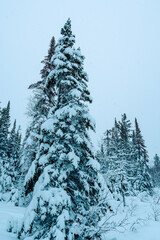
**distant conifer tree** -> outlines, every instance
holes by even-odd
[[[148,164],[149,159],[148,154],[143,137],[142,136],[141,131],[138,124],[136,117],[135,120],[135,148],[136,156],[138,164],[137,169],[137,180],[138,178],[137,185],[137,189],[141,191],[147,190],[150,191],[152,190],[152,182],[151,177],[149,173],[149,169]]]
[[[7,107],[2,109],[1,113],[0,124],[0,152],[1,168],[1,172],[0,181],[1,185],[0,190],[1,200],[12,201],[17,202],[18,197],[17,194],[18,182],[20,170],[20,162],[19,164],[20,158],[20,131],[16,132],[16,119],[14,122],[13,127],[10,132],[9,130],[10,124],[10,103],[9,101]]]
[[[122,114],[122,120],[117,122],[115,119],[115,124],[113,128],[105,132],[101,145],[101,149],[98,151],[97,156],[98,159],[101,164],[101,171],[104,176],[108,186],[113,195],[115,199],[120,200],[122,195],[123,202],[125,206],[125,195],[135,195],[137,191],[145,191],[152,192],[152,181],[149,173],[148,162],[148,155],[140,129],[138,125],[137,120],[135,120],[135,130],[131,130],[131,122],[127,118],[126,114]]]
[[[160,186],[160,157],[156,154],[155,153],[154,160],[154,166],[150,168],[150,172],[155,186],[158,187]]]
[[[0,125],[0,157],[2,158],[6,156],[8,151],[8,138],[10,123],[10,101],[9,101],[6,108],[3,108],[1,112]]]

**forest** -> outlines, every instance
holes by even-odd
[[[49,240],[116,240],[123,239],[125,231],[136,232],[138,228],[145,227],[149,222],[158,222],[160,218],[160,199],[159,195],[160,177],[160,157],[155,153],[153,166],[149,165],[150,160],[143,136],[136,115],[134,123],[129,120],[126,113],[122,113],[121,119],[113,119],[113,127],[105,131],[101,139],[98,149],[94,149],[90,135],[90,131],[95,131],[95,122],[90,114],[89,105],[93,102],[88,87],[88,76],[84,69],[84,58],[80,48],[75,48],[75,38],[71,28],[71,22],[69,18],[61,30],[61,37],[57,40],[52,37],[47,54],[42,61],[43,67],[40,73],[40,80],[27,87],[33,92],[27,107],[27,116],[30,120],[23,139],[21,133],[21,127],[16,125],[16,120],[11,124],[10,108],[12,104],[9,100],[7,106],[0,108],[0,200],[2,204],[11,204],[17,208],[24,208],[24,216],[20,219],[14,217],[8,220],[7,231],[14,234],[15,239],[32,240],[40,239]],[[133,239],[126,236],[127,240]],[[119,235],[113,236],[114,232]],[[144,209],[144,213],[139,212]]]

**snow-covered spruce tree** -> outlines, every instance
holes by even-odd
[[[124,204],[125,206],[125,195],[135,195],[137,188],[135,187],[139,181],[139,177],[137,176],[138,172],[139,166],[137,155],[136,144],[136,133],[131,128],[131,122],[127,118],[126,114],[123,114],[121,121],[115,121],[114,127],[110,130],[107,130],[105,133],[102,141],[103,153],[101,149],[98,153],[98,159],[100,158],[101,167],[101,171],[105,178],[108,186],[110,190],[113,194],[114,198],[118,200],[122,198]]]
[[[16,143],[16,121],[15,119],[13,126],[13,127],[10,132],[8,142],[8,157],[10,158],[14,158],[15,156],[15,149],[14,147]]]
[[[155,153],[154,160],[154,165],[156,169],[160,172],[160,157],[156,154]]]
[[[127,172],[127,167],[126,156],[124,152],[124,148],[122,147],[122,143],[120,133],[120,128],[119,124],[115,119],[115,123],[114,126],[111,130],[107,130],[104,135],[103,142],[102,140],[104,156],[103,158],[106,162],[105,166],[103,163],[103,171],[102,173],[104,176],[108,187],[116,200],[122,200],[124,205],[125,205],[125,196],[128,191]]]
[[[8,173],[7,169],[9,164],[8,151],[8,139],[10,123],[10,102],[8,102],[7,107],[2,109],[1,113],[0,124],[0,159],[1,165],[0,184],[0,199],[4,199],[3,198],[4,193],[8,191],[9,188],[10,190],[11,180],[9,176],[8,177]]]
[[[87,103],[92,102],[89,91],[87,87],[88,78],[83,69],[83,62],[84,58],[81,54],[80,49],[74,49],[75,38],[71,30],[71,22],[69,18],[61,31],[62,36],[56,45],[55,54],[52,59],[55,68],[52,73],[56,82],[58,93],[58,97],[56,105],[50,112],[47,119],[42,125],[42,138],[40,148],[37,156],[37,160],[40,170],[40,175],[34,189],[33,198],[25,214],[23,225],[19,234],[19,239],[24,239],[29,236],[32,236],[32,239],[39,239],[72,240],[77,239],[81,240],[90,239],[100,239],[100,236],[96,233],[99,221],[106,210],[105,202],[94,211],[101,196],[102,189],[99,174],[97,170],[99,166],[98,162],[94,159],[94,155],[92,151],[92,145],[88,133],[89,128],[94,130],[94,124],[89,114]],[[47,84],[51,81],[49,78]],[[31,170],[30,174],[34,174]]]
[[[12,160],[17,159],[21,158],[20,157],[21,143],[21,130],[20,125],[17,130],[16,127],[16,121],[15,119],[13,126],[13,128],[11,130],[9,134],[8,143],[8,157],[14,159]],[[14,160],[14,163],[15,167],[17,163],[16,164]],[[19,165],[18,163],[17,167]]]
[[[131,187],[134,193],[136,194],[138,177],[137,178],[138,161],[137,157],[136,144],[135,145],[136,141],[135,130],[132,130],[131,141],[131,157],[130,166],[131,164],[130,171],[130,179]]]
[[[11,180],[11,185],[9,189],[7,190],[10,191],[10,192],[15,190],[16,181],[17,175],[17,170],[19,169],[20,165],[18,166],[17,162],[19,157],[18,155],[17,157],[16,144],[17,146],[16,135],[16,121],[15,119],[13,126],[9,135],[8,142],[8,162],[6,171],[8,176]]]
[[[128,120],[126,115],[125,112],[122,116],[121,122],[120,120],[119,123],[119,127],[120,137],[121,147],[120,145],[121,151],[121,158],[124,163],[126,175],[125,186],[125,193],[126,195],[130,195],[134,194],[133,189],[133,183],[135,180],[134,171],[133,173],[134,165],[134,157],[133,159],[134,154],[132,146],[132,139],[131,128],[131,124],[130,120]]]
[[[126,162],[123,156],[123,151],[121,147],[120,135],[119,130],[119,126],[116,120],[115,123],[115,124],[113,128],[112,127],[111,135],[110,148],[111,150],[109,158],[109,162],[108,181],[108,185],[109,185],[115,199],[122,199],[124,206],[125,204],[126,181]]]
[[[100,147],[96,154],[96,158],[100,164],[100,171],[103,175],[106,180],[108,178],[107,173],[109,168],[108,164],[109,165],[110,146],[111,134],[111,130],[107,130],[104,134],[103,138],[102,138],[100,143]]]
[[[22,151],[21,146],[22,148],[21,143],[22,137],[21,132],[21,128],[20,125],[16,131],[15,140],[15,144],[14,155],[13,155],[15,160],[14,163],[14,167],[15,183],[14,182],[15,193],[13,197],[12,196],[12,201],[15,202],[16,205],[19,205],[19,202],[21,197],[19,193],[21,188],[20,182],[21,176],[21,149]]]
[[[20,141],[21,135],[18,129],[17,133],[16,130],[16,121],[14,122],[13,127],[10,132],[9,130],[10,124],[10,102],[8,102],[7,107],[2,109],[0,115],[0,198],[1,200],[10,201],[14,200],[14,202],[16,201],[17,197],[17,191],[18,183],[17,185],[20,168],[19,159],[20,161]]]
[[[2,109],[4,110],[1,119],[3,123],[1,126],[3,125],[2,129],[6,129],[3,132],[5,137],[4,146],[3,159],[2,172],[0,180],[1,184],[1,199],[3,200],[10,201],[14,201],[17,205],[18,195],[18,184],[20,172],[20,153],[21,135],[18,129],[17,133],[16,130],[16,121],[14,121],[13,127],[9,133],[10,117],[10,102],[7,107],[7,108]]]
[[[8,149],[8,138],[10,123],[10,102],[8,102],[7,107],[2,109],[1,111],[0,124],[0,157],[3,158],[3,156],[7,155]]]
[[[142,136],[141,131],[138,124],[137,119],[135,119],[135,147],[137,163],[137,179],[135,188],[140,191],[147,191],[151,193],[152,191],[152,181],[151,177],[149,173],[149,169],[148,164],[149,159],[147,151],[144,140]]]
[[[20,204],[27,204],[32,196],[33,189],[35,182],[36,184],[37,179],[36,175],[40,174],[36,172],[33,178],[28,178],[26,175],[28,170],[32,163],[36,164],[35,160],[36,154],[38,150],[40,141],[40,131],[42,123],[46,120],[47,115],[51,107],[53,107],[55,103],[55,94],[56,96],[54,85],[54,80],[50,84],[52,85],[46,87],[45,84],[46,79],[50,73],[54,69],[54,65],[51,63],[51,59],[54,54],[55,50],[55,41],[54,37],[52,37],[49,49],[48,54],[42,62],[45,65],[41,71],[41,80],[36,83],[29,86],[29,89],[33,89],[33,96],[30,100],[28,107],[28,116],[30,117],[31,121],[26,131],[26,132],[22,147],[21,166],[22,173],[21,180],[21,184],[23,187],[25,176],[26,176],[25,190],[22,186],[21,196],[24,201]],[[28,196],[29,197],[24,197],[24,190]]]
[[[9,192],[8,196],[8,200],[13,201],[17,206],[18,204],[19,198],[18,194],[19,182],[21,171],[20,164],[20,160],[21,142],[21,135],[20,128],[19,126],[17,131],[16,128],[16,121],[15,119],[13,126],[10,133],[9,132],[8,145],[8,163],[5,170],[6,172],[6,174],[10,180],[10,188],[8,185],[8,192]]]
[[[156,154],[155,153],[154,160],[154,166],[150,168],[150,173],[151,175],[155,186],[158,187],[160,186],[160,157]]]
[[[45,81],[49,74],[50,74],[51,70],[55,69],[54,68],[54,66],[51,61],[52,56],[55,54],[55,39],[53,36],[50,43],[49,51],[48,49],[48,54],[44,59],[42,62],[44,65],[44,66],[41,71],[41,75],[42,81]]]
[[[30,201],[32,196],[31,195],[25,196],[25,189],[24,184],[26,175],[32,163],[33,157],[34,156],[35,158],[35,152],[34,145],[32,145],[32,142],[30,138],[31,130],[30,126],[28,126],[26,130],[24,139],[23,139],[21,151],[20,158],[20,163],[21,175],[19,181],[19,197],[20,195],[19,202],[19,206],[27,205]]]

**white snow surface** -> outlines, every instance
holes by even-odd
[[[107,232],[104,236],[104,240],[160,240],[160,192],[159,189],[154,197],[149,197],[143,193],[138,195],[137,197],[128,197],[126,201],[127,205],[124,210],[122,205],[118,207],[117,215],[114,216],[109,219],[109,222],[120,222],[127,214],[128,218],[125,224],[121,227],[117,227],[117,229],[112,231]],[[16,234],[10,233],[6,231],[8,223],[11,219],[20,223],[24,217],[25,208],[20,207],[16,207],[9,203],[0,202],[0,240],[18,240]],[[157,214],[157,221],[155,221],[155,216],[154,212],[158,213]],[[116,207],[120,204],[116,202],[114,207]],[[24,240],[31,239],[33,238],[27,238]],[[66,218],[68,218],[67,213],[66,214]],[[64,222],[60,220],[61,224]],[[108,227],[108,222],[107,225]]]
[[[93,159],[91,159],[88,163],[87,165],[90,166],[94,167],[92,168],[99,171],[100,169],[100,165],[97,160]]]
[[[7,232],[8,221],[12,219],[12,218],[18,220],[19,222],[23,218],[24,212],[25,209],[21,207],[16,207],[12,205],[14,204],[8,203],[0,202],[0,240],[17,240],[17,236],[15,234]]]
[[[110,218],[108,222],[111,226],[113,222],[114,222],[118,223],[123,222],[126,216],[126,221],[120,226],[117,225],[116,229],[114,229],[111,231],[107,232],[104,236],[103,240],[160,240],[160,191],[159,189],[153,197],[148,196],[144,193],[139,194],[137,197],[127,197],[126,201],[127,207],[126,205],[125,209],[121,206],[117,207],[117,215]],[[157,218],[155,221],[155,217]]]

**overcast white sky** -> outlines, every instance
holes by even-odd
[[[143,134],[151,158],[156,153],[160,154],[160,85],[160,0],[97,0],[61,0],[57,1],[53,0],[0,0],[0,100],[4,107],[9,99],[11,102],[11,111],[12,119],[16,118],[18,122],[22,127],[24,132],[27,121],[25,114],[26,111],[27,101],[31,91],[26,88],[31,84],[39,80],[40,76],[39,72],[42,67],[41,61],[47,53],[49,44],[53,34],[57,40],[60,35],[60,31],[69,16],[72,21],[72,28],[73,32],[76,36],[76,44],[81,47],[82,53],[86,56],[85,64],[85,68],[90,78],[89,87],[94,101],[90,109],[92,114],[96,121],[97,127],[96,139],[99,140],[103,132],[113,126],[114,118],[120,119],[122,113],[126,113],[129,119],[133,122],[136,116]]]

